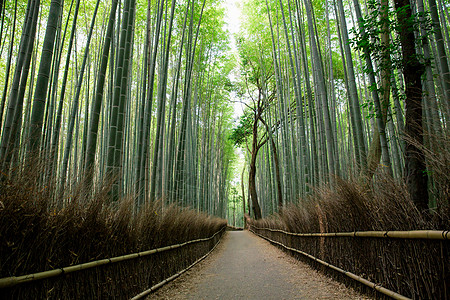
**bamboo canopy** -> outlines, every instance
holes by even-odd
[[[20,284],[58,276],[65,274],[88,269],[115,263],[147,256],[158,253],[182,247],[191,244],[207,241],[212,239],[226,228],[226,225],[210,237],[193,240],[182,243],[154,249],[136,253],[110,258],[103,259],[94,261],[61,268],[25,275],[0,278],[0,288],[11,287]]]
[[[359,237],[382,238],[414,239],[444,240],[450,240],[450,231],[446,230],[443,231],[429,230],[397,231],[359,231],[349,232],[327,233],[293,233],[278,229],[265,228],[261,228],[253,226],[251,227],[258,230],[265,230],[273,232],[279,232],[287,235],[305,237]]]

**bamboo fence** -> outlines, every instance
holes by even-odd
[[[135,300],[140,299],[148,295],[154,291],[158,289],[169,282],[175,279],[190,269],[198,263],[206,258],[217,246],[220,242],[220,238],[219,240],[210,251],[200,258],[196,260],[193,264],[164,280],[144,291],[132,298],[131,299],[131,300]]]
[[[442,240],[450,240],[450,231],[423,230],[403,231],[359,231],[349,232],[327,233],[293,233],[278,229],[264,228],[260,228],[252,225],[251,227],[258,230],[264,230],[274,232],[279,232],[287,235],[303,237],[357,237],[380,238],[388,238],[411,239],[419,239]]]
[[[0,278],[0,288],[4,288],[11,287],[28,282],[36,281],[79,271],[124,261],[135,259],[170,250],[186,246],[192,244],[207,241],[212,239],[226,228],[226,225],[210,237],[188,241],[183,243],[154,249],[136,253],[110,258],[103,259],[56,269],[25,275]]]
[[[407,300],[411,299],[400,294],[388,289],[361,277],[355,274],[344,270],[328,263],[300,250],[286,246],[279,242],[275,241],[255,232],[250,228],[250,231],[259,236],[267,240],[272,243],[276,244],[286,249],[303,255],[323,265],[343,274],[359,282],[376,290],[377,291],[382,293],[394,299],[403,300]],[[258,228],[253,226],[251,227]]]

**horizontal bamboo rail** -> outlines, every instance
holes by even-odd
[[[183,247],[190,244],[211,240],[218,234],[226,228],[226,225],[210,237],[188,241],[183,243],[154,249],[136,253],[116,257],[103,259],[86,263],[40,272],[26,275],[0,278],[0,288],[11,287],[20,284],[33,281],[45,279],[83,270],[124,261],[143,257],[177,248]]]
[[[251,226],[258,230],[264,230],[274,232],[279,232],[288,235],[304,237],[360,237],[383,238],[415,239],[447,240],[450,240],[450,231],[423,230],[405,231],[359,231],[349,232],[327,233],[293,233],[278,229],[264,228],[260,228],[255,226]]]
[[[164,280],[148,289],[144,291],[132,298],[130,299],[133,300],[140,299],[148,295],[154,291],[158,289],[164,285],[175,279],[190,269],[198,263],[207,257],[217,246],[220,242],[220,240],[219,240],[210,251],[200,258],[196,260],[193,264]]]
[[[328,263],[300,250],[286,246],[279,242],[270,239],[264,236],[257,233],[250,229],[250,231],[259,236],[267,240],[272,243],[276,244],[286,249],[303,255],[323,265],[341,273],[359,282],[376,290],[377,291],[382,293],[394,299],[403,300],[410,300],[410,298],[404,296],[370,281],[359,276],[355,274],[344,270]]]

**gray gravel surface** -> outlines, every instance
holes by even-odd
[[[307,265],[288,255],[266,241],[246,231],[231,231],[226,234],[221,243],[213,253],[204,261],[173,282],[165,286],[150,296],[151,299],[371,299],[352,290],[312,269]]]

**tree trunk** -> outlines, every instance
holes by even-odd
[[[256,189],[256,164],[257,154],[260,146],[258,144],[258,136],[257,131],[258,127],[257,125],[259,120],[258,113],[259,112],[255,112],[255,116],[253,125],[252,136],[252,145],[251,158],[249,172],[249,192],[252,203],[253,210],[255,219],[261,219],[262,217],[261,209],[259,205],[258,200]]]
[[[412,16],[409,0],[395,0],[395,4],[399,26],[398,32],[402,48],[403,64],[403,72],[405,83],[405,92],[406,96],[405,103],[406,114],[405,123],[406,147],[405,152],[405,171],[407,188],[412,200],[420,211],[426,211],[428,208],[428,198],[427,183],[428,179],[426,171],[425,158],[423,150],[422,103],[422,87],[421,76],[424,71],[423,65],[419,62],[415,52],[415,36],[411,22]]]
[[[261,208],[260,207],[258,201],[256,189],[256,160],[257,156],[256,151],[252,153],[252,155],[250,164],[249,179],[249,192],[252,203],[252,206],[254,214],[255,219],[257,220],[262,218]]]
[[[246,221],[245,214],[246,210],[245,201],[245,193],[244,184],[244,180],[245,164],[244,166],[241,177],[241,187],[242,193],[243,207],[243,216],[244,228],[246,228]]]

